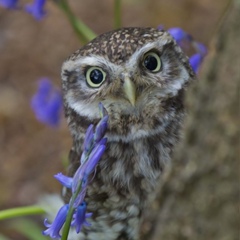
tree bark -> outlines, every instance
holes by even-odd
[[[198,240],[238,240],[240,227],[239,214],[239,138],[240,134],[239,127],[239,91],[240,69],[240,0],[232,2],[209,51],[209,55],[205,61],[198,80],[187,93],[186,104],[189,111],[184,132],[184,139],[175,153],[172,166],[166,171],[159,185],[159,191],[154,202],[145,217],[141,229],[141,240],[181,240],[185,239]]]

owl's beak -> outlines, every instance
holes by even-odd
[[[125,95],[132,105],[135,106],[136,96],[136,89],[135,85],[132,81],[127,75],[126,77],[125,75],[124,80],[123,88]]]

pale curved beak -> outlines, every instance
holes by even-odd
[[[133,106],[135,106],[136,96],[136,89],[135,85],[132,81],[128,76],[125,76],[124,79],[123,90],[125,94],[126,97]]]

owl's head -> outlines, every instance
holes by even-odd
[[[73,131],[77,131],[77,125],[82,125],[85,129],[90,122],[95,122],[99,117],[98,105],[100,101],[107,110],[109,115],[109,136],[116,140],[123,139],[136,138],[155,133],[164,127],[169,119],[174,117],[175,112],[183,108],[182,101],[183,95],[183,91],[193,77],[194,79],[194,74],[189,64],[188,59],[174,40],[167,32],[158,30],[151,28],[124,28],[103,34],[102,34],[70,56],[64,63],[62,67],[62,82],[66,114]]]

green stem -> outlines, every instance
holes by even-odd
[[[74,210],[73,206],[70,206],[69,209],[67,216],[66,221],[64,225],[62,235],[61,240],[67,240],[68,238],[68,236],[71,224],[72,218],[74,211]]]
[[[115,30],[116,28],[120,28],[121,26],[121,0],[114,0],[114,26]]]
[[[76,18],[71,9],[67,1],[68,0],[60,0],[59,3],[59,5],[62,9],[68,18],[72,26],[80,41],[84,44],[90,41],[96,37],[96,35],[88,26],[83,23],[80,19]]]
[[[73,195],[70,201],[69,209],[65,223],[63,229],[61,240],[67,240],[68,238],[68,236],[72,220],[73,214],[74,214],[74,210],[75,210],[73,206],[74,204],[74,202],[81,190],[82,186],[82,181],[81,181],[77,188],[77,189]]]
[[[23,207],[13,208],[9,209],[0,211],[0,220],[11,218],[20,217],[20,216],[33,215],[44,214],[45,212],[42,207],[34,205],[32,206]]]

